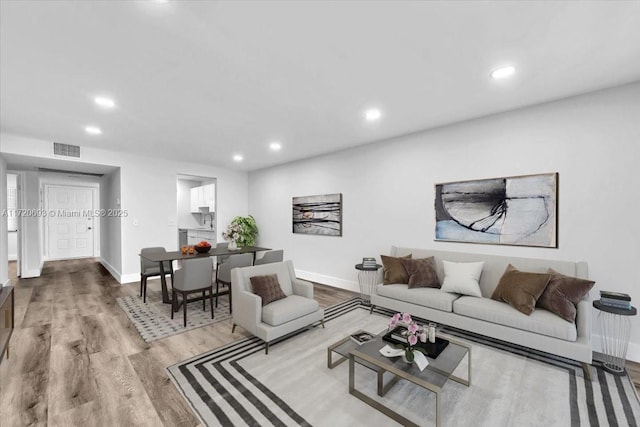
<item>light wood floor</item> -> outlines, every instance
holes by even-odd
[[[41,278],[15,280],[15,263],[10,263],[10,277],[15,285],[15,330],[10,343],[10,357],[0,364],[0,423],[3,427],[35,425],[74,426],[194,426],[200,424],[165,373],[165,367],[246,336],[241,327],[231,334],[231,320],[225,321],[146,344],[115,301],[117,297],[129,294],[138,294],[139,284],[119,285],[96,260],[85,260],[46,262]],[[314,297],[325,307],[353,297],[353,293],[317,284]],[[159,280],[150,280],[148,287],[159,289]]]
[[[240,327],[231,335],[231,320],[193,330],[147,344],[141,338],[117,304],[115,297],[138,293],[138,284],[119,285],[99,263],[93,260],[47,262],[40,278],[15,280],[15,263],[10,268],[10,277],[15,285],[16,328],[11,340],[10,357],[0,365],[0,423],[3,427],[35,425],[88,426],[194,426],[199,424],[165,373],[166,367],[240,338],[245,334]],[[317,284],[314,297],[325,307],[353,297],[354,293]],[[628,362],[628,369],[636,386],[640,391],[640,364]],[[149,287],[159,289],[159,280],[149,280]]]

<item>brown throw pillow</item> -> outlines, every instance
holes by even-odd
[[[253,293],[261,297],[262,299],[262,307],[272,302],[286,297],[281,288],[276,274],[269,275],[255,276],[250,278],[253,289]]]
[[[546,288],[550,278],[549,274],[539,273],[521,272],[509,264],[499,282],[491,297],[492,299],[505,302],[509,304],[524,314],[529,315],[533,312],[537,301]]]
[[[392,284],[408,284],[409,276],[405,268],[400,261],[402,259],[409,259],[413,256],[410,254],[402,257],[394,257],[382,255],[381,256],[384,272],[384,278],[383,285]]]
[[[564,275],[552,269],[547,269],[550,276],[549,284],[535,305],[556,314],[562,318],[570,322],[575,322],[577,311],[576,307],[578,303],[590,290],[596,282],[588,280]]]
[[[415,259],[402,259],[400,260],[406,271],[409,277],[408,282],[408,289],[426,287],[440,288],[440,285],[436,271],[434,257],[427,257],[429,258]]]

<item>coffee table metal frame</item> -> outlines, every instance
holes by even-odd
[[[440,395],[443,387],[436,385],[421,377],[421,372],[417,369],[412,373],[395,366],[396,358],[376,358],[360,351],[357,344],[353,343],[354,348],[348,351],[348,358],[338,352],[338,348],[351,340],[349,336],[328,347],[328,355],[327,366],[331,369],[349,359],[349,393],[379,411],[405,426],[417,426],[419,425],[380,403],[357,389],[355,383],[355,362],[377,372],[377,394],[382,397],[387,393],[389,389],[401,379],[411,382],[436,394],[436,427],[441,425],[441,408]],[[446,335],[438,334],[442,338],[447,339],[450,343],[466,349],[466,356],[468,360],[467,379],[458,377],[450,373],[435,369],[431,364],[424,370],[430,370],[469,387],[471,383],[471,346]],[[394,376],[385,384],[384,380],[385,371],[390,373]],[[338,353],[341,357],[337,361],[333,362],[332,353]],[[376,342],[382,344],[381,333],[376,338]],[[431,363],[434,359],[429,359]]]

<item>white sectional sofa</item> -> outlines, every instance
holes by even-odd
[[[407,284],[378,284],[371,298],[372,309],[377,306],[411,314],[435,322],[578,361],[582,363],[586,378],[591,379],[590,365],[592,361],[591,334],[591,304],[586,296],[577,306],[576,323],[569,322],[552,313],[540,308],[527,316],[506,303],[495,301],[490,298],[506,268],[510,264],[522,271],[546,273],[549,267],[562,274],[588,279],[587,263],[501,256],[396,247],[392,247],[390,255],[396,257],[412,254],[412,258],[434,257],[440,284],[444,277],[442,260],[457,262],[485,262],[479,282],[483,298],[453,294],[434,288],[419,288],[409,289]]]

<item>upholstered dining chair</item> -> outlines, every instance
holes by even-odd
[[[161,273],[159,263],[147,260],[144,256],[145,255],[156,253],[167,253],[164,247],[149,247],[147,248],[142,248],[140,252],[140,296],[143,297],[143,302],[146,303],[147,279],[150,277],[160,276]],[[174,275],[173,266],[171,261],[165,261],[163,266],[165,273],[169,272],[173,284]]]
[[[221,256],[216,256],[216,281],[217,283],[218,272],[218,268],[224,261],[228,259],[230,255],[223,255]],[[227,242],[216,243],[216,249],[224,249],[228,248],[229,243]]]
[[[260,258],[255,261],[254,265],[259,265],[278,262],[282,262],[283,260],[283,250],[273,250],[267,252]]]
[[[232,334],[235,330],[236,326],[240,326],[265,342],[265,353],[268,354],[269,344],[275,340],[301,329],[310,327],[318,321],[324,328],[324,310],[313,297],[313,283],[296,278],[292,261],[287,261],[234,269],[232,273],[233,309],[233,319]]]
[[[231,255],[226,261],[219,265],[216,281],[216,306],[217,308],[218,296],[228,293],[229,297],[229,301],[230,313],[232,313],[232,300],[231,277],[231,271],[235,268],[251,266],[253,263],[253,254],[251,253]],[[228,287],[227,291],[220,292],[219,287],[220,283]]]
[[[182,301],[184,316],[183,324],[186,328],[187,320],[187,297],[189,293],[198,292],[202,292],[203,311],[206,311],[206,291],[209,291],[209,298],[211,310],[211,318],[214,319],[213,294],[213,286],[212,282],[213,270],[213,266],[210,258],[195,259],[183,260],[181,268],[175,271],[175,278],[172,288],[172,298],[171,317],[172,319],[177,306],[177,294],[180,293],[182,297]]]

